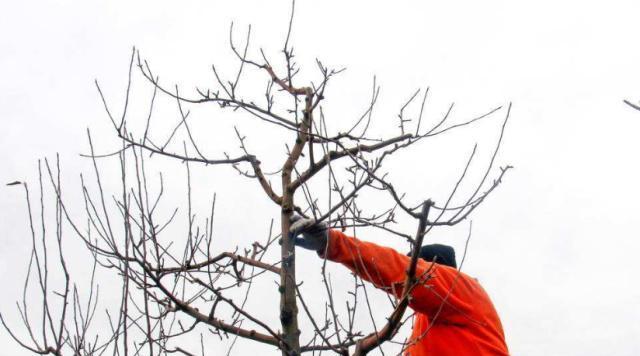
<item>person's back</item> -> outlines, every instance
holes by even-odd
[[[427,308],[427,313],[422,313],[414,307],[416,311],[412,333],[406,354],[411,356],[440,355],[509,355],[504,339],[504,335],[501,323],[494,307],[485,291],[475,279],[450,267],[436,264],[435,272],[438,278],[451,280],[455,284],[448,298],[444,296],[447,307],[443,307],[440,311]],[[468,301],[466,310],[457,310],[456,306],[447,302],[453,293],[459,301]],[[419,294],[414,297],[419,298]]]

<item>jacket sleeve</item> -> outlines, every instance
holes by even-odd
[[[338,230],[330,230],[328,245],[324,256],[329,260],[343,264],[361,278],[372,283],[377,287],[393,294],[398,298],[401,296],[410,258],[390,248],[384,247],[348,236]],[[469,277],[447,266],[432,263],[419,259],[415,275],[420,279],[419,283],[412,291],[409,306],[416,311],[427,315],[432,319],[437,315],[438,320],[459,323],[463,323],[471,311],[470,303],[473,299],[475,283],[470,283]]]

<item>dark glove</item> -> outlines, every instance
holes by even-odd
[[[299,215],[293,214],[290,218],[291,225],[289,231],[296,245],[306,249],[313,250],[321,253],[324,252],[328,238],[328,227],[326,223],[322,222],[318,222],[312,218],[303,218]],[[302,234],[302,238],[297,236]]]

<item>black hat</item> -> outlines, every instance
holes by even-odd
[[[420,250],[419,257],[427,261],[449,266],[457,269],[457,266],[454,249],[451,246],[439,244],[431,244],[422,246]]]

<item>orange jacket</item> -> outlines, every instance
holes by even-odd
[[[413,289],[409,306],[416,312],[411,339],[404,355],[419,356],[442,356],[509,355],[501,323],[487,294],[476,280],[453,268],[419,259],[415,276],[421,277],[422,283]],[[343,264],[363,279],[400,298],[410,258],[390,248],[383,247],[347,236],[338,230],[330,230],[328,247],[325,254],[327,259]]]

